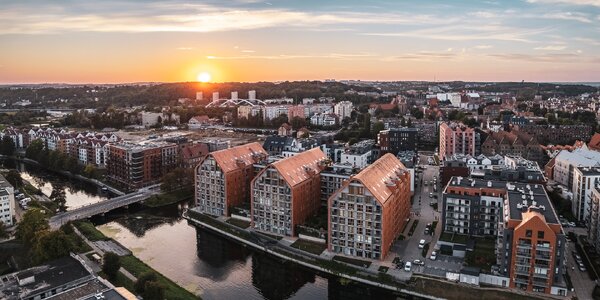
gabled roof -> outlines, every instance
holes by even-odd
[[[188,145],[183,147],[182,150],[182,158],[185,160],[202,156],[206,155],[209,153],[209,149],[207,144],[203,143],[197,143],[199,144]]]
[[[272,165],[279,173],[291,188],[292,187],[310,178],[314,174],[319,174],[322,169],[319,163],[328,157],[318,147],[300,153],[296,155],[272,163]]]
[[[406,168],[393,154],[387,153],[376,161],[351,178],[351,180],[359,180],[383,206],[392,194],[393,190],[389,188],[387,184],[391,178],[399,177],[395,172],[408,172]]]
[[[243,164],[243,166],[251,165],[256,162],[256,155],[260,154],[266,157],[267,153],[262,147],[259,143],[254,142],[247,144],[213,152],[208,155],[213,157],[220,167],[223,173],[227,173],[234,170],[240,168],[240,165]]]

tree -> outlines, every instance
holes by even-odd
[[[4,239],[9,237],[9,235],[6,228],[5,224],[1,221],[0,222],[0,239]]]
[[[47,230],[43,230],[37,232],[32,250],[34,262],[39,263],[50,260],[66,256],[74,249],[74,245],[66,234],[60,230],[51,231]]]
[[[116,277],[116,276],[118,272],[121,267],[121,264],[120,259],[118,255],[112,252],[106,252],[104,255],[103,260],[102,271],[111,279],[117,278]]]
[[[147,281],[148,282],[155,281],[159,280],[158,279],[155,273],[155,272],[149,271],[141,274],[138,278],[134,286],[135,291],[139,294],[143,294],[145,290]]]
[[[373,125],[373,126],[371,134],[374,137],[376,137],[379,132],[385,129],[385,126],[383,122],[378,122]]]
[[[290,125],[291,125],[293,129],[297,130],[305,126],[306,126],[307,122],[306,119],[302,118],[295,116],[297,117],[292,118]]]
[[[32,246],[35,241],[36,234],[49,228],[49,226],[45,216],[40,210],[36,209],[30,209],[23,215],[23,219],[18,223],[16,231],[16,238],[21,240],[25,246]]]
[[[417,119],[422,119],[424,115],[424,114],[420,109],[415,107],[411,109],[411,115],[415,117]]]
[[[20,174],[17,170],[11,169],[7,174],[5,178],[13,187],[18,188],[22,186],[23,186],[23,179],[22,179]]]
[[[170,172],[166,174],[162,177],[161,184],[161,190],[165,191],[184,190],[193,190],[194,178],[192,170],[183,168],[175,168]]]
[[[26,152],[26,157],[32,159],[37,160],[38,156],[42,151],[45,147],[43,141],[38,139],[31,142],[29,146],[27,147]]]
[[[55,203],[58,205],[60,210],[62,211],[66,211],[66,193],[64,187],[65,186],[56,185],[53,189],[51,194],[49,198]]]
[[[165,286],[159,282],[157,281],[147,281],[145,284],[145,290],[143,294],[142,295],[144,300],[163,300],[164,298]]]
[[[2,139],[1,143],[0,144],[0,154],[8,156],[12,156],[14,154],[15,150],[15,145],[12,139],[7,135],[5,135]]]
[[[83,171],[85,176],[89,178],[95,178],[97,175],[97,171],[96,167],[90,164],[89,164],[85,166],[84,171]]]

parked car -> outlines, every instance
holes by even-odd
[[[419,247],[420,249],[424,248],[425,242],[424,238],[423,240],[422,238],[419,243],[418,249]]]
[[[429,195],[430,198],[433,198],[433,193],[430,192]]]
[[[583,263],[579,263],[578,266],[580,271],[585,272],[586,270],[585,265],[584,267]]]
[[[404,268],[405,271],[410,272],[412,267],[412,266],[411,262],[406,262]]]
[[[437,256],[437,255],[436,251],[432,251],[432,252],[429,259],[432,260],[436,260]]]
[[[425,263],[422,261],[418,259],[414,260],[413,263],[414,265],[418,265],[423,266]]]

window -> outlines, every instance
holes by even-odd
[[[538,231],[537,234],[538,239],[544,239],[544,231]]]
[[[526,230],[526,237],[532,237],[532,230]]]

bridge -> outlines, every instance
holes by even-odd
[[[52,229],[56,229],[69,222],[69,221],[73,221],[88,218],[99,214],[103,214],[115,209],[122,207],[148,199],[154,194],[156,194],[155,187],[150,187],[141,189],[136,192],[108,199],[87,205],[65,212],[60,213],[50,218],[49,224]]]

